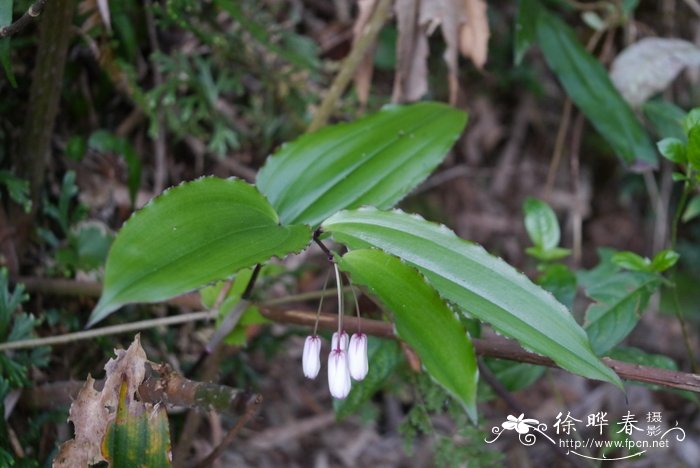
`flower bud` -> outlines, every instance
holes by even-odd
[[[319,372],[320,368],[320,360],[321,340],[318,335],[307,336],[304,346],[302,360],[303,371],[305,376],[310,379],[315,379]]]
[[[331,349],[339,349],[347,351],[348,347],[348,334],[343,330],[340,336],[340,347],[338,347],[338,332],[333,332]]]
[[[334,348],[330,351],[328,366],[328,379],[330,392],[333,397],[338,399],[342,399],[346,398],[350,391],[351,387],[351,383],[347,360],[347,355],[346,350]]]
[[[364,379],[368,372],[367,339],[367,335],[360,333],[356,333],[352,335],[349,346],[348,355],[349,372],[353,379],[360,381]]]

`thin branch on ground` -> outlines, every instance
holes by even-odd
[[[19,32],[41,14],[48,0],[38,0],[32,4],[24,14],[16,21],[7,26],[0,28],[0,39],[11,36]]]
[[[700,393],[700,375],[628,363],[612,359],[606,357],[601,360],[622,378],[630,380]],[[486,339],[472,339],[476,353],[480,355],[556,368],[560,367],[551,359],[525,350],[514,341],[499,337],[490,337]],[[262,307],[261,313],[269,319],[280,323],[295,324],[313,327],[316,320],[316,313],[312,311],[270,309]],[[358,325],[365,334],[387,338],[396,338],[393,324],[376,320],[361,319],[348,321],[345,328],[346,332],[350,334],[358,331]],[[337,327],[337,316],[333,314],[321,314],[318,320],[319,328],[331,331]]]

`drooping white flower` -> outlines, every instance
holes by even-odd
[[[348,347],[348,334],[343,330],[340,336],[340,347],[338,347],[338,333],[334,332],[332,336],[332,342],[331,349],[339,349],[347,351]]]
[[[328,379],[330,392],[333,397],[337,399],[342,399],[346,398],[350,391],[351,387],[351,383],[350,374],[348,369],[347,354],[345,350],[334,347],[330,352],[328,364]]]
[[[305,376],[310,379],[315,379],[319,372],[321,364],[320,362],[321,339],[318,335],[307,336],[304,346],[302,360],[303,371]]]
[[[368,370],[367,341],[367,335],[360,333],[354,333],[350,340],[348,352],[348,361],[350,374],[352,378],[359,381],[364,379],[367,374]]]

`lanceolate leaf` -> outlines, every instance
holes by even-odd
[[[514,61],[516,65],[520,65],[525,54],[535,40],[536,32],[537,16],[541,10],[541,6],[537,0],[518,0],[518,11],[516,19],[514,36],[515,40],[514,47]]]
[[[616,374],[599,360],[592,351],[585,332],[575,321],[566,308],[545,291],[503,261],[490,255],[481,247],[460,239],[448,228],[430,223],[421,218],[398,211],[387,212],[371,209],[340,212],[323,223],[323,229],[330,232],[336,240],[353,248],[374,246],[403,259],[419,269],[442,296],[482,320],[489,323],[502,333],[517,339],[524,347],[550,357],[560,366],[572,372],[591,378],[608,381],[620,386],[620,381]]]
[[[239,270],[267,260],[273,256],[281,256],[298,251],[307,245],[311,237],[309,228],[305,226],[281,226],[274,210],[260,193],[252,186],[240,180],[206,177],[169,189],[131,217],[118,234],[110,251],[106,266],[103,294],[88,323],[92,325],[126,303],[162,301],[232,275]]]
[[[657,166],[656,152],[647,135],[630,108],[613,85],[605,70],[598,60],[585,50],[570,28],[554,15],[543,10],[538,16],[537,31],[538,41],[547,62],[557,76],[567,93],[618,155],[627,165],[634,165],[640,169]]]
[[[343,256],[339,263],[340,268],[349,273],[354,283],[365,287],[394,313],[396,333],[415,350],[429,374],[464,406],[472,420],[476,422],[476,402],[477,368],[475,352],[464,328],[443,300],[418,271],[395,257],[376,249],[363,249],[352,251]]]
[[[390,208],[421,182],[441,161],[460,134],[466,123],[466,116],[463,112],[439,103],[424,102],[408,106],[390,106],[375,114],[352,123],[335,125],[304,136],[284,146],[270,158],[258,174],[257,185],[277,211],[284,223],[301,223],[316,225],[341,209],[369,205],[385,208]]]

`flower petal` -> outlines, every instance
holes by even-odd
[[[359,381],[364,379],[368,372],[367,339],[367,335],[361,333],[357,333],[352,335],[349,346],[348,355],[349,370],[352,378]]]
[[[303,371],[305,376],[310,379],[315,379],[319,372],[321,364],[320,363],[321,340],[319,336],[313,335],[306,338],[303,351],[302,362]]]

